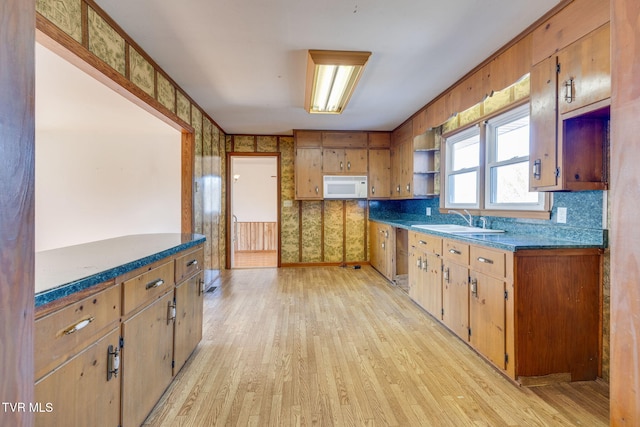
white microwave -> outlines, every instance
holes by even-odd
[[[367,199],[367,176],[327,176],[326,174],[323,178],[323,190],[325,199]]]

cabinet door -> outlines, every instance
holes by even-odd
[[[423,299],[424,293],[423,289],[424,285],[423,272],[423,254],[419,249],[412,245],[409,248],[408,274],[409,296],[419,305],[424,308],[424,304]]]
[[[403,154],[401,146],[393,146],[391,149],[391,180],[392,184],[391,189],[391,198],[402,198],[402,183],[403,179],[402,174],[402,160],[402,154]]]
[[[174,331],[174,349],[173,358],[174,362],[173,375],[177,374],[198,344],[202,337],[203,315],[203,271],[178,285],[175,290],[176,316]]]
[[[343,149],[330,149],[324,148],[322,155],[322,172],[325,174],[340,174],[344,173],[346,169],[345,162],[345,157]]]
[[[468,270],[467,266],[456,264],[445,260],[444,263],[442,287],[443,297],[443,322],[448,328],[465,341],[469,340],[469,298],[468,275]]]
[[[314,199],[318,200],[323,198],[322,183],[322,148],[296,148],[295,175],[296,199]]]
[[[469,306],[470,341],[472,346],[501,369],[505,369],[505,284],[503,280],[490,277],[480,273],[472,272],[471,276]]]
[[[165,295],[123,323],[122,330],[124,341],[124,347],[122,351],[122,423],[126,426],[140,426],[172,380],[173,334],[174,327],[170,308],[173,304],[174,292],[170,292]]]
[[[385,199],[390,197],[391,193],[390,179],[391,169],[390,150],[386,149],[369,150],[369,198],[374,199]]]
[[[118,427],[120,417],[120,374],[107,379],[108,351],[110,345],[117,349],[119,345],[119,328],[116,328],[70,360],[35,383],[35,402],[42,406],[36,413],[35,423],[39,426],[95,426]]]
[[[442,319],[442,261],[440,256],[435,254],[426,252],[423,255],[422,267],[423,271],[423,284],[422,288],[423,294],[422,299],[423,303],[422,305],[425,310],[438,319]]]
[[[370,262],[373,268],[379,271],[379,251],[380,253],[379,244],[379,239],[378,224],[374,222],[369,222],[369,234],[370,256]]]
[[[532,191],[556,186],[557,182],[556,169],[558,165],[557,148],[557,66],[556,57],[552,57],[532,67],[530,75],[531,88],[530,99],[531,112],[530,117],[530,187]]]
[[[367,175],[367,166],[368,162],[367,149],[344,149],[344,173],[356,175]]]
[[[592,104],[610,97],[611,93],[610,52],[610,29],[608,23],[559,52],[558,57],[559,69],[559,77],[558,106],[561,114]]]
[[[413,144],[412,139],[403,143],[401,148],[402,154],[402,167],[401,172],[402,180],[401,185],[402,183],[401,192],[402,198],[412,198],[413,194]]]

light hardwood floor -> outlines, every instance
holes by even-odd
[[[503,377],[464,344],[410,301],[405,293],[389,284],[371,267],[365,266],[360,270],[336,267],[234,270],[221,272],[219,285],[215,292],[206,294],[204,337],[191,358],[145,422],[148,426],[310,426],[603,426],[608,425],[608,387],[600,381],[529,388],[518,387]]]

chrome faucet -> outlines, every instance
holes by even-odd
[[[479,219],[481,222],[483,230],[484,229],[486,229],[487,221],[488,220],[484,217],[480,217]]]
[[[467,209],[462,210],[468,215],[468,218],[463,214],[456,210],[449,210],[448,213],[456,214],[462,217],[465,221],[470,227],[473,227],[473,218],[472,216]]]

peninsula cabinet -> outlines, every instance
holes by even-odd
[[[323,154],[321,148],[296,148],[296,152],[294,170],[296,199],[301,200],[322,200],[323,196],[322,173],[323,175],[322,166]]]
[[[173,370],[172,366],[175,310],[174,293],[174,262],[171,261],[123,282],[124,319],[122,326],[123,347],[122,352],[122,418],[126,426],[137,426],[141,424],[159,399],[173,378]]]
[[[387,279],[392,282],[395,278],[395,228],[390,225],[380,223],[371,221],[369,225],[370,254],[371,265]]]
[[[531,70],[530,164],[530,187],[532,191],[578,190],[601,190],[607,188],[606,157],[609,129],[609,108],[611,89],[610,64],[610,27],[607,23],[550,57],[533,66]]]
[[[111,283],[107,289],[94,293],[75,303],[50,311],[46,308],[36,314],[34,343],[36,348],[35,357],[35,402],[41,405],[36,412],[36,426],[101,426],[118,427],[120,418],[120,392],[121,384],[117,366],[120,348],[120,330],[119,326],[120,306],[120,286]]]
[[[202,338],[204,285],[203,258],[203,250],[197,249],[175,259],[175,279],[176,283],[175,294],[175,303],[176,313],[174,329],[173,362],[173,374],[176,375],[184,365],[187,360]]]

